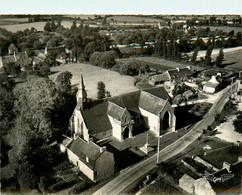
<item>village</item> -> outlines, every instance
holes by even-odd
[[[168,27],[157,21],[152,25],[141,22],[137,25],[151,25],[160,35],[155,37],[150,30],[145,33],[137,31],[138,36],[149,37],[141,41],[134,40],[124,41],[133,30],[120,33],[114,28],[122,26],[133,28],[138,24],[116,21],[112,18],[107,22],[108,17],[98,17],[101,24],[98,28],[112,26],[112,33],[93,27],[84,20],[78,27],[75,17],[70,28],[65,28],[58,19],[47,22],[43,30],[30,29],[14,33],[1,28],[1,32],[6,38],[1,46],[1,54],[0,59],[2,111],[1,168],[2,175],[1,180],[3,191],[10,192],[14,189],[24,192],[70,194],[68,193],[102,194],[134,193],[138,194],[161,193],[177,193],[203,194],[236,193],[241,190],[241,144],[242,82],[241,45],[241,30],[236,34],[232,31],[219,35],[218,31],[208,30],[206,39],[195,35],[190,38],[190,51],[184,49],[186,44],[174,36],[181,31],[184,37],[191,36],[191,29],[201,33],[195,24],[195,28],[188,22],[179,28],[174,20],[166,20]],[[237,21],[231,19],[236,27]],[[217,36],[210,35],[217,32]]]

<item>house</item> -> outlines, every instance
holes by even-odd
[[[28,56],[28,55],[26,51],[24,52],[19,52],[17,53],[14,51],[13,55],[1,56],[0,59],[0,67],[4,67],[4,65],[6,65],[10,63],[16,63],[22,68],[27,65],[31,64],[31,60]]]
[[[114,158],[113,154],[107,151],[105,147],[101,147],[96,144],[92,141],[87,142],[79,137],[77,137],[73,139],[67,137],[62,143],[60,146],[61,151],[67,153],[68,158],[70,162],[77,166],[80,170],[82,172],[91,180],[95,182],[96,182],[109,177],[113,175],[114,173]]]
[[[176,118],[169,101],[169,97],[166,91],[163,87],[159,87],[143,90],[139,90],[118,96],[109,98],[102,100],[98,100],[91,102],[87,102],[87,96],[82,74],[77,95],[77,105],[73,114],[72,121],[74,129],[74,137],[78,136],[87,141],[92,137],[98,140],[112,136],[120,142],[124,140],[140,133],[140,129],[145,128],[154,133],[154,135],[159,136],[168,131],[175,131],[175,126]]]
[[[214,92],[218,89],[219,83],[216,78],[216,76],[212,76],[212,78],[207,82],[203,85],[203,91],[207,93],[216,93]]]
[[[18,53],[18,48],[12,43],[11,43],[8,48],[8,51],[9,55],[13,55],[14,53]]]
[[[186,78],[191,76],[192,74],[192,70],[191,72],[190,66],[188,66],[184,68],[180,68],[172,69],[168,70],[160,74],[154,75],[149,78],[149,84],[154,85],[161,84],[167,81],[171,81],[177,78]]]

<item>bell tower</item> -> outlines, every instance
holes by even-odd
[[[80,76],[80,80],[78,88],[77,97],[77,103],[80,107],[80,109],[84,110],[86,108],[87,100],[87,94],[85,88],[84,82],[83,80],[83,76],[81,72]]]

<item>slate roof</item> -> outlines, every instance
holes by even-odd
[[[170,79],[169,75],[166,71],[165,73],[154,75],[150,77],[150,81],[151,80],[155,83],[163,82],[171,80]]]
[[[186,77],[191,75],[192,73],[192,71],[188,68],[179,68],[179,70],[177,69],[167,70],[167,71],[172,79],[177,78]]]
[[[168,100],[170,98],[167,92],[164,87],[157,87],[153,88],[145,89],[143,91],[147,92],[154,95],[155,96],[156,96],[164,100]]]
[[[121,118],[125,110],[125,108],[119,106],[111,102],[109,102],[107,111],[107,115],[108,115],[120,121],[121,121]]]
[[[95,160],[99,158],[102,153],[100,151],[100,147],[91,141],[90,142],[86,142],[82,139],[79,137],[78,137],[72,141],[68,146],[68,149],[74,153],[75,155],[79,157],[79,159],[89,167],[93,169],[94,168],[94,164]],[[87,156],[90,160],[89,163],[86,162],[86,158]]]
[[[139,107],[156,115],[160,114],[159,113],[164,107],[167,101],[168,100],[164,100],[157,97],[147,92],[141,92],[139,100]]]
[[[152,113],[158,115],[165,105],[169,97],[167,93],[163,87],[156,87],[158,88],[147,89],[143,91],[139,90],[104,100],[100,100],[88,103],[86,109],[80,110],[82,114],[85,123],[90,133],[94,134],[99,132],[111,130],[112,126],[109,120],[108,115],[120,121],[123,114],[126,110],[131,113],[136,112],[140,113],[139,107]]]
[[[134,108],[138,107],[140,92],[140,90],[139,90],[125,94],[110,98],[109,101],[114,103],[124,108],[126,107],[127,108]]]
[[[96,133],[104,131],[111,130],[112,128],[112,127],[108,118],[107,113],[108,101],[106,100],[102,101],[97,101],[89,103],[87,109],[81,110],[82,115],[84,119],[86,125],[90,132],[91,133]]]

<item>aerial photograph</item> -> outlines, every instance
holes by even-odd
[[[77,194],[88,195],[149,195],[162,194],[231,195],[242,194],[242,11],[242,0],[118,0],[68,0],[44,0],[40,1],[26,0],[0,0],[0,166],[0,193],[4,195],[50,195],[54,194],[61,195]]]

